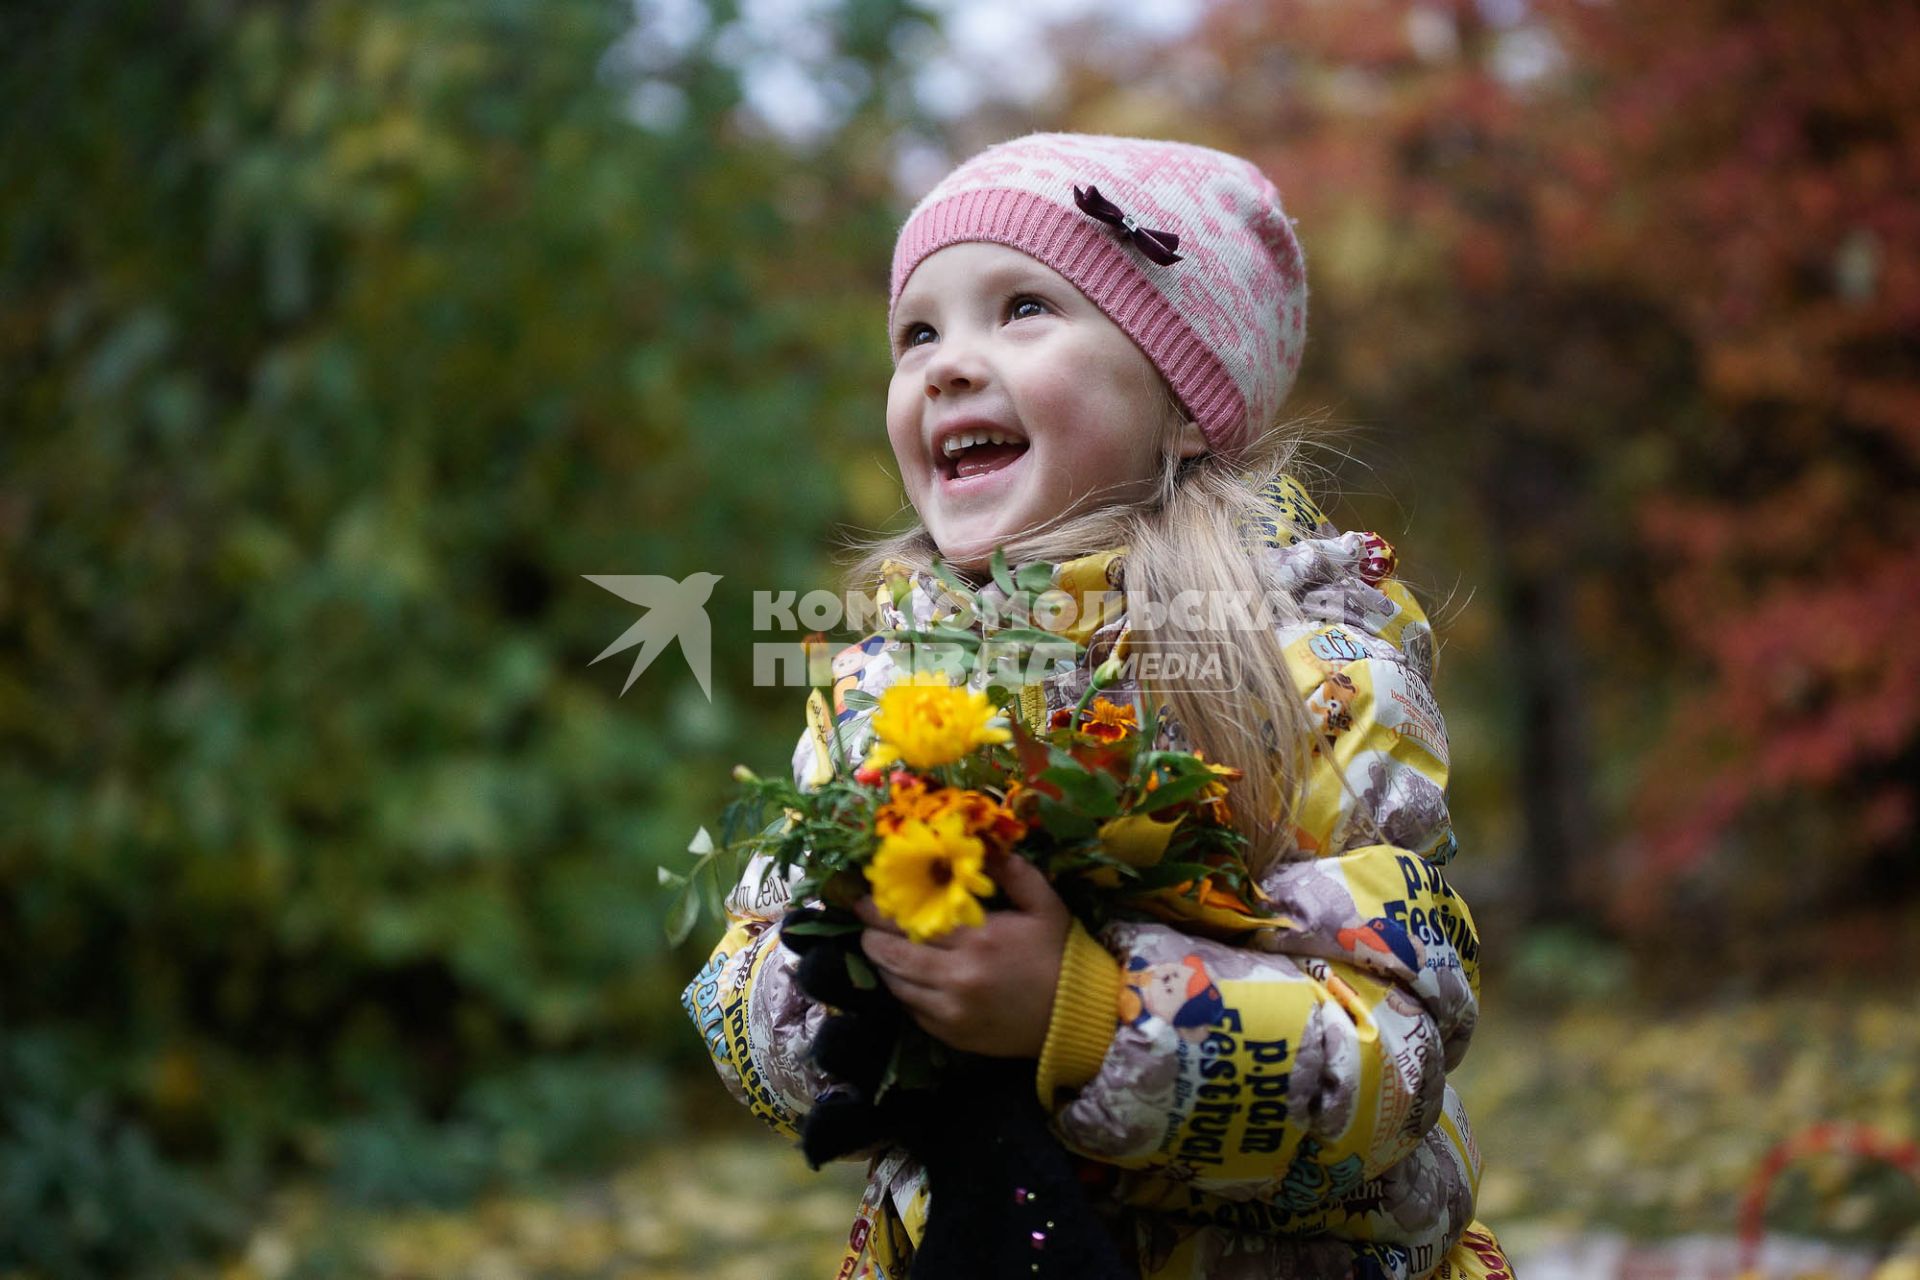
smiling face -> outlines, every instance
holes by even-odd
[[[1100,503],[1141,501],[1154,491],[1172,408],[1162,378],[1131,339],[1063,276],[1017,249],[970,241],[940,249],[918,264],[895,304],[892,343],[895,365],[887,405],[888,433],[909,498],[946,560],[972,571],[983,568],[994,547],[1056,516]],[[1197,425],[1182,424],[1176,448],[1183,458],[1206,451]]]

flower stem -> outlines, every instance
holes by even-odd
[[[1083,718],[1093,699],[1099,691],[1111,685],[1118,677],[1120,670],[1120,661],[1116,658],[1110,657],[1096,668],[1091,677],[1089,684],[1076,705],[1074,713],[1076,721]]]

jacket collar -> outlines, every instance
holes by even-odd
[[[1121,545],[1066,560],[1050,566],[1051,587],[1072,599],[1071,620],[1057,631],[1083,645],[1098,631],[1122,620],[1124,612],[1124,567],[1129,548]],[[896,560],[887,560],[882,567],[883,583],[876,600],[890,626],[916,628],[942,624],[963,615],[967,605],[933,574]],[[1283,547],[1337,532],[1297,480],[1281,474],[1260,489],[1266,511],[1241,532],[1250,547]],[[979,592],[988,605],[1001,598],[997,588],[989,584]],[[989,633],[1008,622],[1001,609],[993,627],[984,628]],[[983,619],[975,618],[974,627],[981,628]]]

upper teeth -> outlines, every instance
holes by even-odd
[[[1000,444],[1020,442],[1020,438],[997,430],[972,430],[957,433],[947,438],[943,443],[943,451],[946,456],[952,457],[962,450],[981,443],[991,443]]]

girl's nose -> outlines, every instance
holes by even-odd
[[[948,340],[926,368],[926,394],[929,399],[936,399],[944,392],[978,389],[986,380],[984,370],[977,355],[960,343]]]

